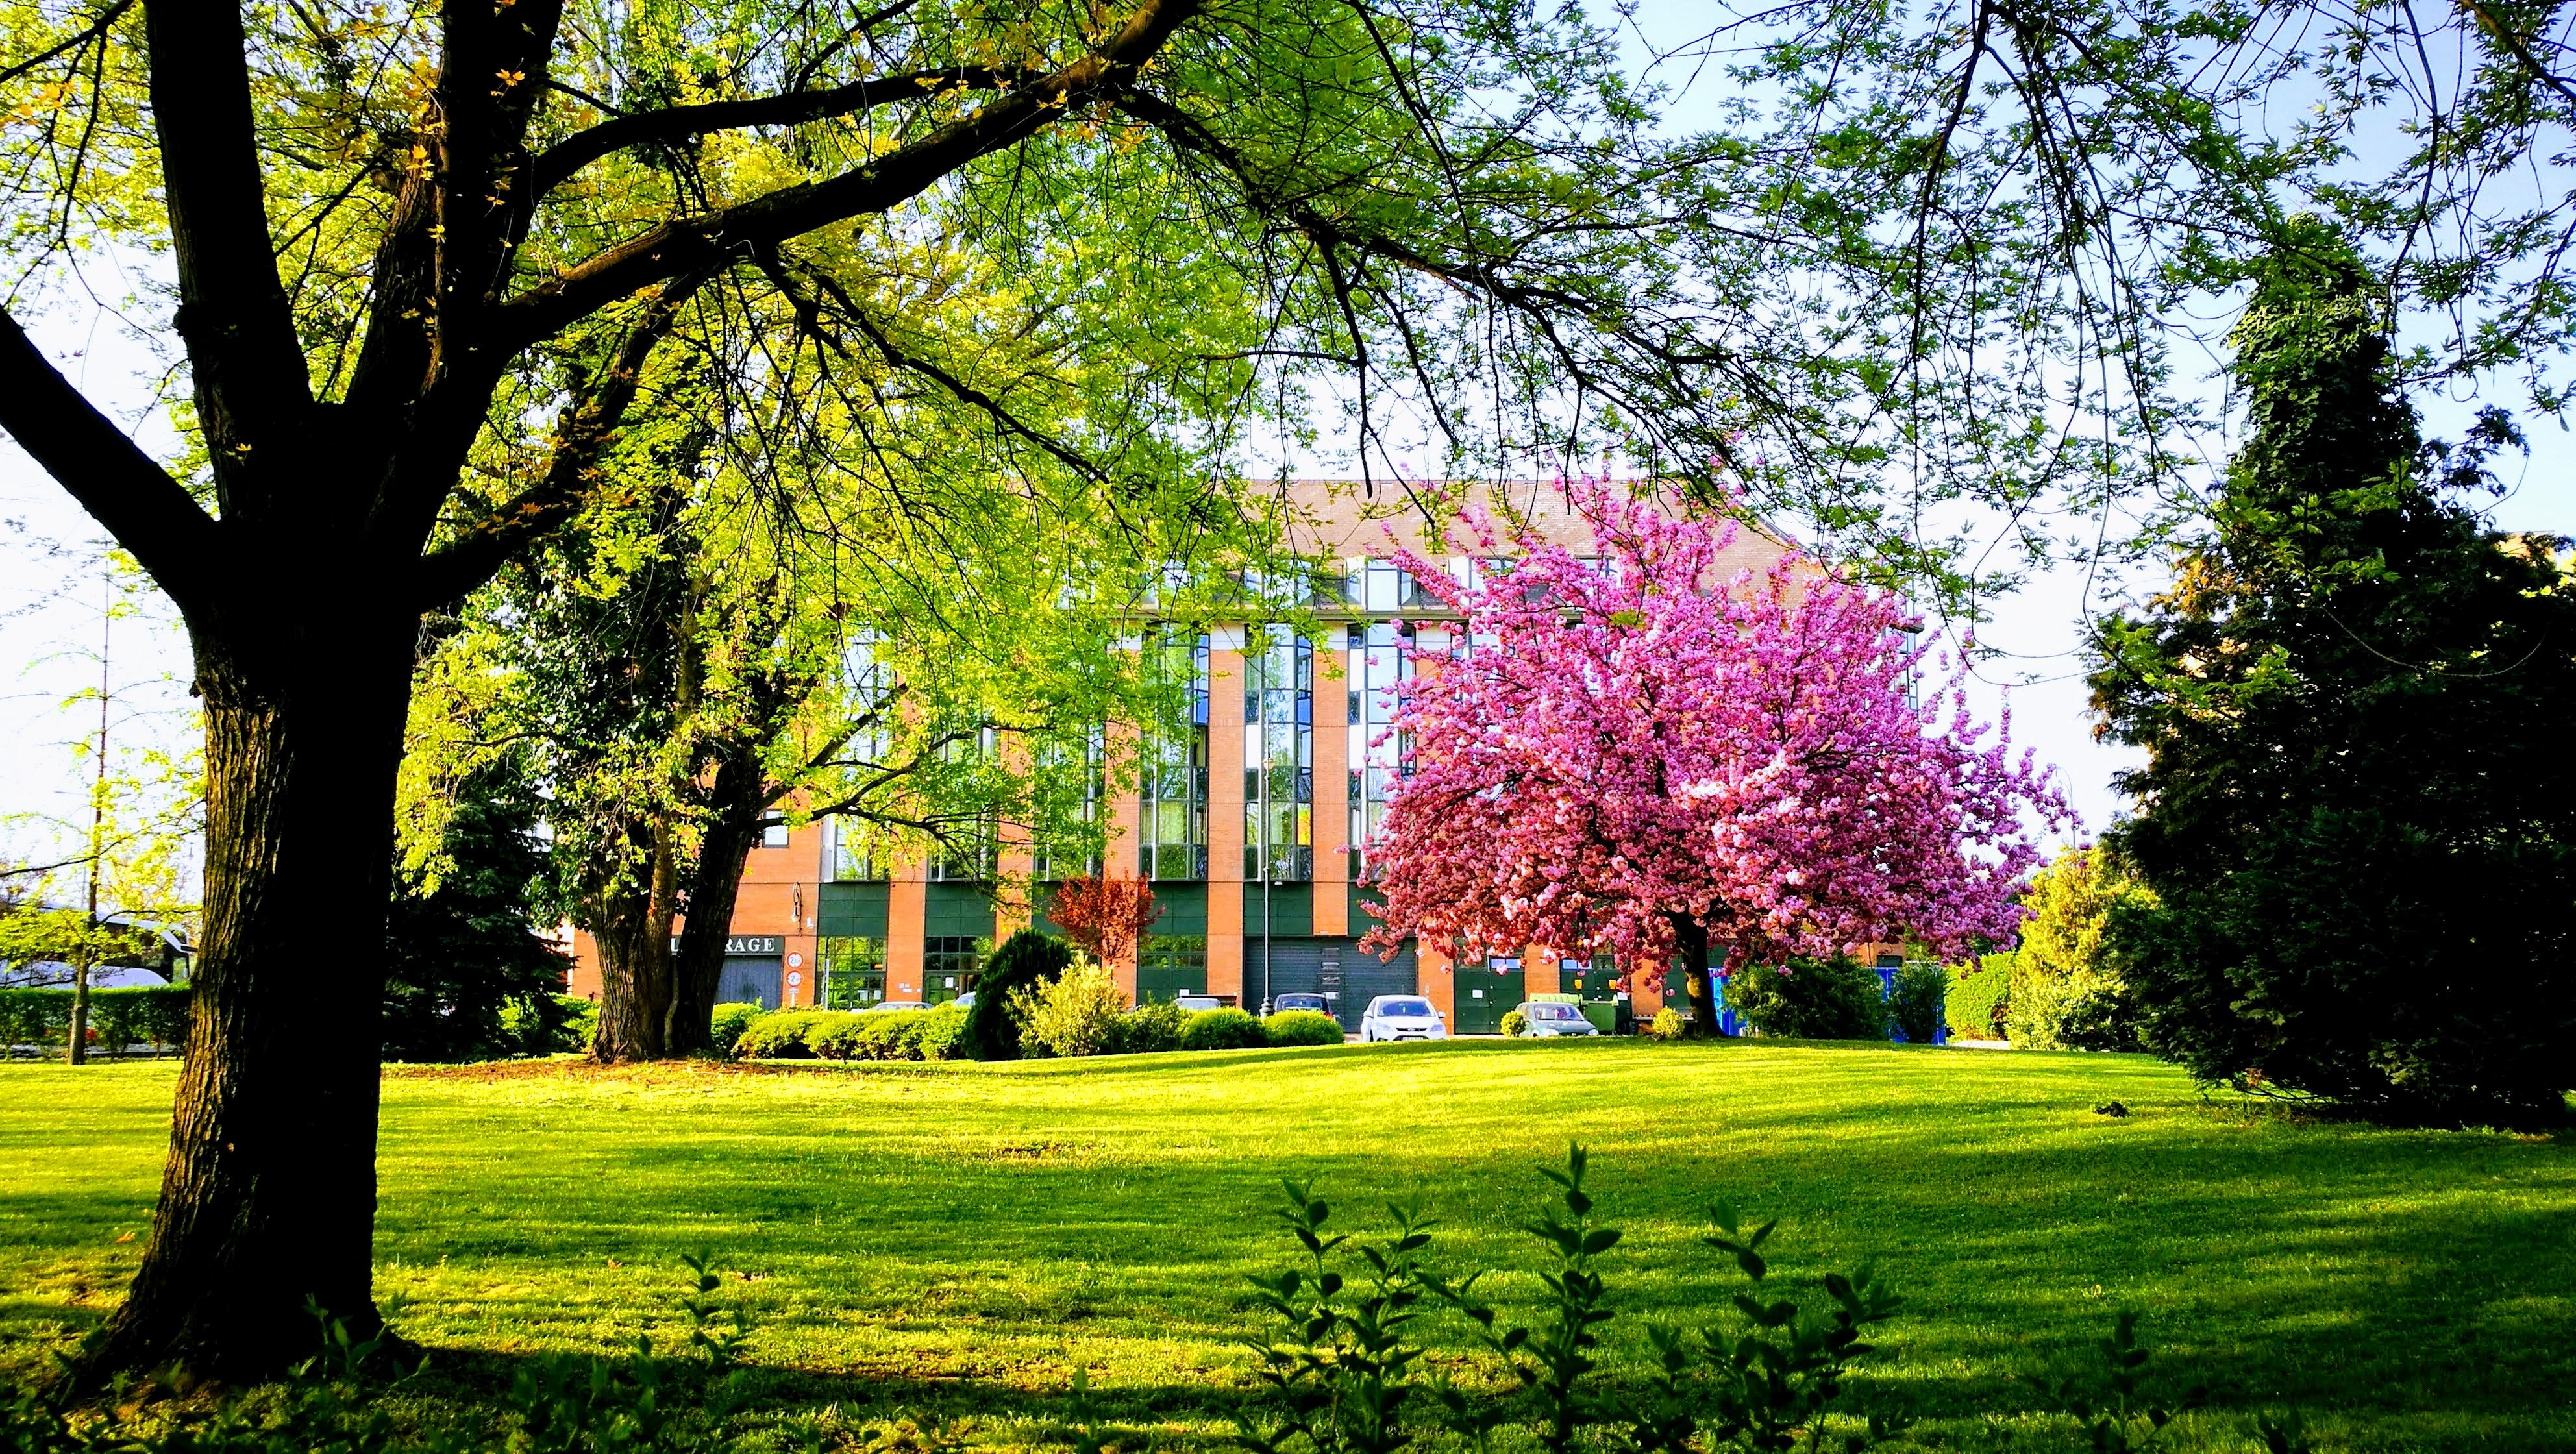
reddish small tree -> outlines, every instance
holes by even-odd
[[[1055,888],[1047,916],[1096,962],[1106,965],[1127,955],[1162,911],[1145,880],[1087,875],[1061,881]]]
[[[1718,577],[1717,563],[1734,529],[1595,482],[1567,485],[1569,501],[1590,520],[1605,562],[1598,567],[1524,532],[1510,538],[1521,557],[1506,573],[1469,587],[1410,551],[1399,560],[1459,615],[1472,651],[1422,652],[1396,703],[1394,732],[1410,735],[1411,760],[1368,852],[1366,879],[1385,899],[1365,947],[1389,953],[1408,935],[1475,954],[1534,943],[1615,954],[1623,968],[1654,978],[1680,952],[1700,1034],[1715,1023],[1707,974],[1712,941],[1737,969],[1912,939],[1945,954],[2012,937],[2022,914],[2014,895],[2038,857],[2023,815],[2060,823],[2072,815],[2045,771],[1969,717],[1958,677],[1920,706],[1908,686],[1923,653],[1904,632],[1912,623],[1890,595],[1839,583],[1793,552],[1765,576]],[[1450,541],[1460,555],[1496,555],[1497,531],[1473,519]]]

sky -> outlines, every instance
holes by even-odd
[[[0,438],[0,858],[43,857],[60,821],[78,817],[84,769],[73,744],[96,726],[95,703],[66,711],[64,701],[98,683],[102,578],[96,525],[12,444]],[[2074,568],[2032,575],[2016,592],[1996,600],[1975,638],[1989,654],[1974,664],[1966,683],[1971,702],[1990,721],[2009,715],[2012,739],[2053,765],[2089,839],[2126,807],[2111,778],[2136,760],[2129,752],[2094,741],[2086,711],[2079,645],[2083,621],[2133,602],[2160,583],[2153,571],[2113,582]],[[191,733],[186,639],[167,603],[146,589],[112,630],[113,732],[121,750],[184,747]],[[139,417],[167,363],[158,352],[106,325],[74,330],[39,322],[36,338],[95,400],[122,419]],[[2511,491],[2489,511],[2501,528],[2576,534],[2576,452],[2559,426],[2537,421],[2529,457],[2502,462]],[[2480,400],[2466,391],[2418,400],[2429,434],[2456,437]],[[2204,360],[2203,397],[2222,401],[2216,356]],[[1648,27],[1679,11],[1660,4],[1643,12]],[[1330,472],[1329,448],[1299,471]]]

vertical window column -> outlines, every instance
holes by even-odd
[[[1313,646],[1287,625],[1262,627],[1264,646],[1246,654],[1244,754],[1245,784],[1245,882],[1307,882],[1313,878]]]
[[[1407,744],[1391,731],[1399,682],[1411,676],[1413,664],[1403,649],[1410,645],[1411,626],[1401,622],[1379,622],[1347,627],[1349,833],[1356,866],[1365,867],[1365,845],[1384,817],[1386,805],[1405,769]]]
[[[1154,732],[1144,745],[1140,772],[1139,839],[1139,875],[1152,880],[1198,881],[1208,877],[1209,670],[1211,642],[1201,634],[1189,642],[1169,641],[1164,647],[1168,669],[1187,672],[1189,719],[1180,729]]]

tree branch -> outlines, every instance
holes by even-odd
[[[545,471],[537,482],[419,562],[413,599],[423,610],[457,598],[486,581],[508,561],[581,510],[591,500],[596,467],[636,395],[645,363],[676,321],[680,307],[704,280],[704,275],[675,281],[647,301],[644,312],[620,343],[617,352],[584,395],[567,408],[558,425]]]
[[[151,99],[180,292],[174,327],[187,344],[199,410],[225,515],[254,513],[268,502],[263,491],[241,485],[302,440],[311,404],[307,367],[272,251],[254,123],[246,44],[238,0],[153,0],[145,6]]]
[[[1047,74],[861,168],[819,182],[785,188],[708,214],[667,222],[610,249],[507,302],[497,312],[496,356],[507,357],[607,305],[655,283],[728,263],[749,247],[775,242],[851,218],[890,210],[975,160],[1018,143],[1083,101],[1105,98],[1127,83],[1183,21],[1196,14],[1202,0],[1145,0],[1118,34],[1094,53]]]
[[[181,485],[63,377],[5,311],[0,311],[0,425],[144,566],[184,609],[204,605],[220,529]]]

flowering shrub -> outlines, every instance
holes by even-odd
[[[1125,1008],[1125,1000],[1107,969],[1078,951],[1058,978],[1011,994],[1008,1011],[1018,1026],[1022,1047],[1065,1059],[1100,1054],[1109,1049]]]

